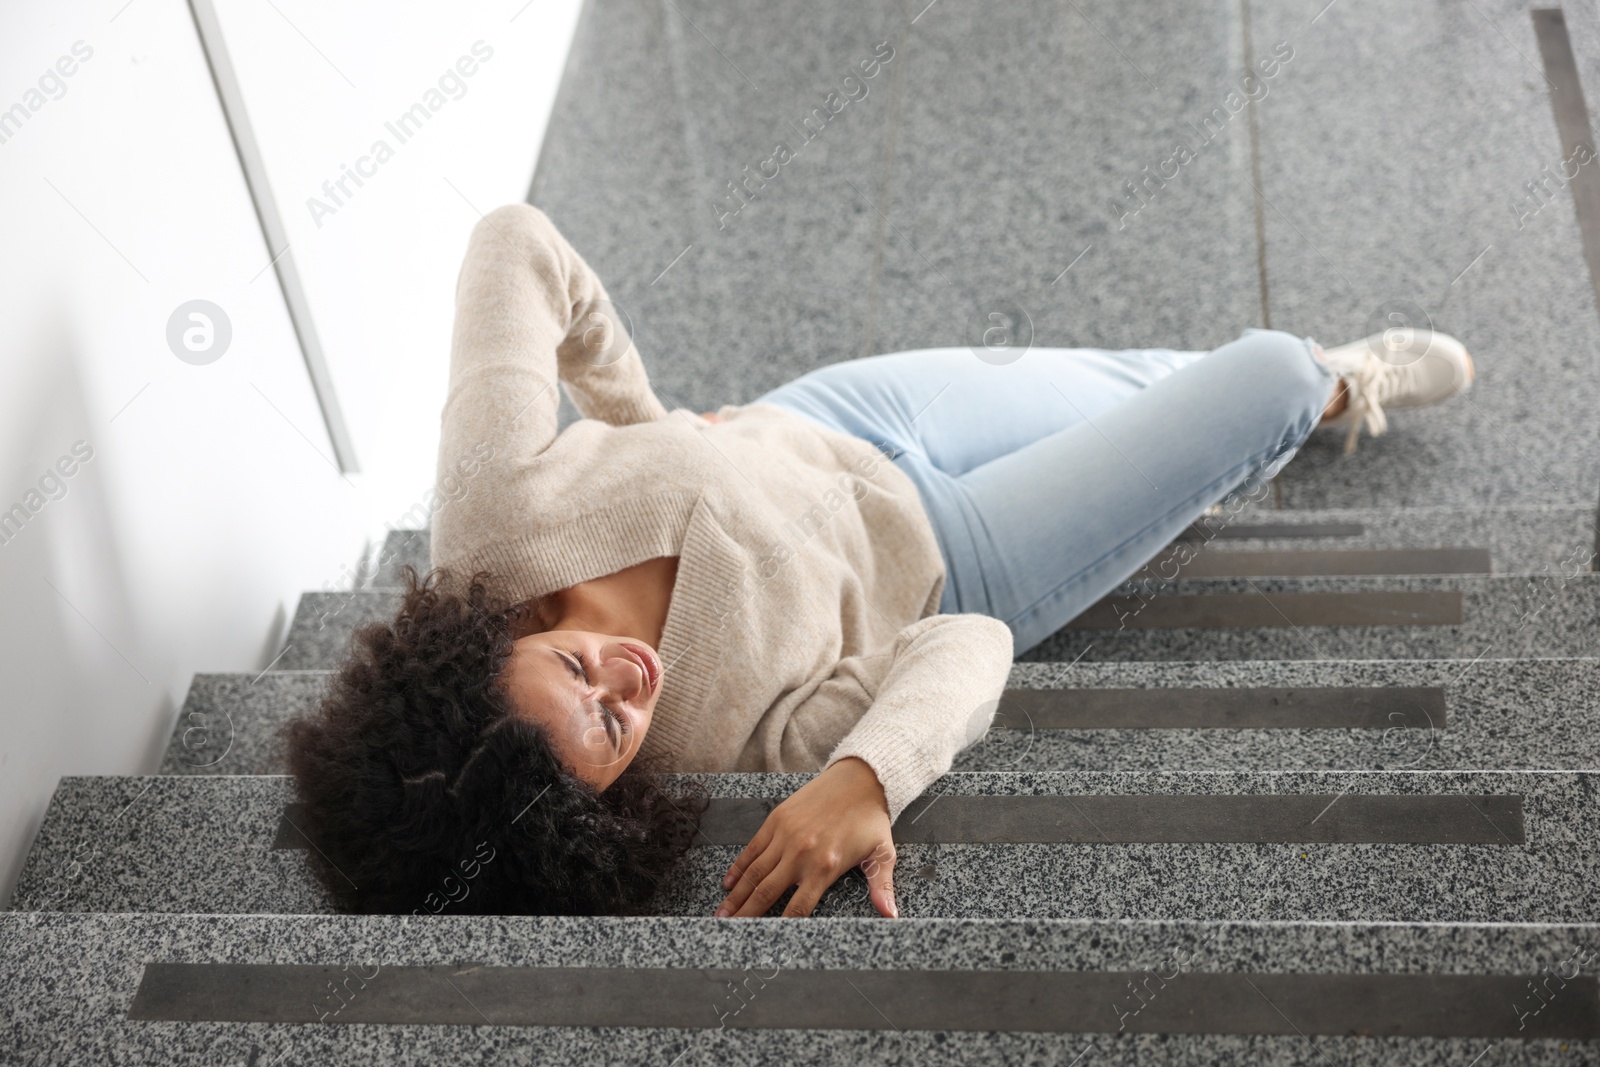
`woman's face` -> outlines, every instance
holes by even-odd
[[[514,642],[512,657],[506,668],[506,686],[518,716],[544,728],[558,756],[573,774],[603,791],[627,768],[641,746],[661,690],[663,669],[657,652],[642,641],[585,631],[553,630],[521,637]]]

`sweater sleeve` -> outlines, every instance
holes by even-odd
[[[982,736],[989,725],[1007,681],[1013,657],[1013,637],[1008,627],[999,620],[978,613],[927,616],[899,632],[874,690],[857,677],[846,685],[821,687],[809,700],[848,700],[850,693],[872,692],[870,705],[832,751],[823,768],[851,755],[863,760],[873,769],[885,791],[891,822],[951,766],[955,754]],[[834,674],[858,674],[862,665],[846,659]]]
[[[557,435],[558,381],[564,382],[580,414],[618,426],[662,418],[667,412],[650,387],[640,354],[596,275],[541,210],[526,204],[509,204],[491,211],[474,227],[457,281],[448,393],[443,415],[439,469],[441,478],[481,441],[489,439],[508,468],[542,453]]]

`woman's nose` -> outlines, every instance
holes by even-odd
[[[603,683],[616,699],[624,700],[636,698],[644,688],[645,677],[643,669],[627,651],[617,647],[603,660],[605,668]]]

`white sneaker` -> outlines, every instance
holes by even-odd
[[[1387,432],[1386,410],[1431,406],[1465,392],[1476,378],[1472,360],[1461,342],[1451,336],[1426,329],[1397,328],[1322,352],[1326,364],[1344,381],[1347,392],[1347,409],[1329,425],[1348,426],[1344,453],[1353,453],[1362,424],[1373,437]]]

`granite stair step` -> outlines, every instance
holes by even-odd
[[[1275,509],[1259,505],[1241,509],[1224,507],[1198,521],[1144,569],[1149,577],[1270,577],[1361,574],[1400,575],[1496,573],[1541,575],[1590,570],[1596,548],[1595,515],[1591,507],[1562,506],[1303,509]]]
[[[1279,770],[1578,770],[1600,768],[1600,658],[1457,661],[1278,661],[1016,664],[990,730],[955,758],[954,771],[1231,771],[1269,768]]]
[[[392,620],[401,602],[401,594],[392,590],[357,590],[336,592],[306,592],[301,594],[282,649],[269,666],[270,670],[315,670],[336,668],[345,653],[352,633],[361,626],[371,622]]]
[[[1234,511],[1227,508],[1194,524],[1179,541],[1204,545],[1215,551],[1321,551],[1435,549],[1444,546],[1472,546],[1488,553],[1494,573],[1533,574],[1558,570],[1565,560],[1587,558],[1595,549],[1595,512],[1590,506],[1330,508],[1275,508],[1259,505]]]
[[[1362,921],[1367,922],[1590,922],[1600,915],[1600,858],[1590,845],[1600,811],[1600,773],[1589,771],[1267,772],[971,772],[946,775],[897,820],[897,901],[907,917]],[[317,914],[332,908],[309,870],[290,777],[64,777],[58,787],[13,898],[17,910]],[[733,774],[675,777],[671,788],[703,787],[712,800],[696,844],[654,905],[661,915],[709,915],[721,898],[720,877],[771,808],[806,781],[809,775]],[[856,869],[829,890],[817,908],[820,915],[869,916],[864,879]]]
[[[325,670],[271,670],[259,673],[197,673],[193,677],[174,724],[158,773],[207,775],[284,773],[285,765],[279,746],[279,729],[290,720],[315,709],[333,673]]]
[[[1600,574],[1572,571],[1547,575],[1459,575],[1424,577],[1334,577],[1137,580],[1127,582],[1019,658],[1026,661],[1073,661],[1082,656],[1102,661],[1328,659],[1439,659],[1585,657],[1600,653]]]
[[[1152,580],[1128,581],[1020,658],[1027,661],[1071,661],[1092,651],[1094,660],[1381,659],[1450,659],[1590,656],[1600,652],[1600,574],[1571,570],[1543,575],[1457,575],[1422,577],[1367,576]],[[400,596],[390,589],[328,593],[303,593],[275,669],[314,669],[335,667],[357,626],[394,616]]]
[[[269,666],[271,671],[331,669],[337,665],[346,651],[351,634],[359,627],[371,622],[392,620],[401,602],[401,595],[393,590],[356,590],[335,592],[306,592],[301,594],[282,649]]]
[[[388,531],[376,559],[368,562],[372,578],[369,584],[373,588],[403,587],[403,568],[407,565],[414,567],[420,577],[426,575],[430,568],[430,531],[398,529]]]
[[[1241,770],[1265,767],[1284,769],[1580,769],[1600,767],[1600,658],[1509,660],[1484,658],[1468,666],[1458,661],[1248,661],[1200,663],[1079,664],[1019,663],[1014,665],[990,731],[957,757],[955,770]],[[276,740],[286,721],[313,710],[331,674],[321,671],[271,671],[264,674],[199,674],[194,677],[158,773],[166,775],[282,774],[287,770]]]
[[[364,1062],[431,1064],[513,1056],[518,1063],[860,1063],[962,1065],[976,1062],[1199,1065],[1221,1063],[1470,1063],[1492,1045],[1495,1065],[1587,1062],[1600,1056],[1600,1002],[1592,969],[1600,933],[1595,924],[1371,924],[1353,923],[815,918],[792,922],[747,922],[694,918],[302,916],[0,913],[0,986],[11,1025],[0,1046],[16,1063],[145,1062],[181,1065]]]

